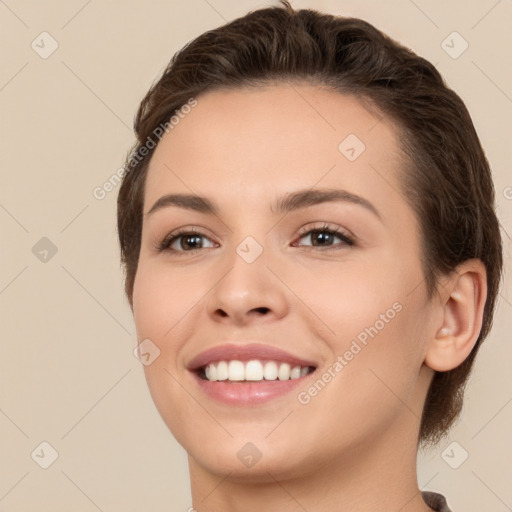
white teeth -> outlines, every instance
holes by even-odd
[[[270,361],[265,364],[263,371],[263,375],[266,380],[276,380],[276,379],[278,375],[278,367],[276,363],[272,361]]]
[[[251,360],[246,364],[245,369],[245,380],[252,381],[259,381],[263,380],[263,367],[261,362],[257,360]]]
[[[279,380],[289,380],[290,378],[290,365],[287,363],[282,363],[279,367],[278,376]]]
[[[229,375],[228,369],[228,365],[226,361],[222,361],[217,364],[217,380],[219,381],[223,381],[228,379],[228,373]]]
[[[233,381],[243,381],[245,378],[244,364],[240,361],[233,360],[229,362],[228,369],[228,380]],[[212,369],[216,365],[211,365]]]
[[[300,366],[296,366],[292,368],[290,372],[290,379],[295,379],[300,378],[301,374],[301,368]]]
[[[207,381],[250,381],[257,382],[265,379],[270,381],[296,379],[306,376],[309,372],[309,367],[293,366],[287,363],[283,363],[274,361],[261,362],[260,360],[251,360],[245,363],[237,360],[231,360],[208,364],[204,369]]]

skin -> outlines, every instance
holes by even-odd
[[[455,368],[468,356],[478,336],[486,293],[485,271],[480,261],[470,260],[442,280],[438,295],[428,298],[420,260],[421,242],[418,222],[401,192],[402,159],[394,124],[365,109],[357,99],[312,85],[293,83],[254,89],[219,90],[201,95],[195,108],[162,138],[153,155],[147,175],[141,249],[132,302],[138,340],[150,339],[160,349],[160,356],[144,368],[149,390],[162,419],[188,453],[193,505],[200,512],[273,510],[415,512],[431,510],[423,501],[418,489],[416,469],[417,441],[421,413],[433,371]],[[317,370],[298,391],[306,390],[346,351],[359,333],[372,325],[397,301],[403,308],[307,405],[300,404],[295,391],[256,407],[234,407],[212,401],[199,388],[185,365],[202,351],[227,342],[262,341],[316,362]],[[310,188],[340,188],[367,199],[377,209],[381,218],[362,206],[345,202],[323,203],[284,214],[271,210],[271,204],[283,194]],[[170,206],[146,215],[158,198],[169,193],[197,194],[208,197],[220,207],[216,216]],[[157,243],[181,227],[194,227],[204,235],[191,253],[186,235],[173,244],[174,251],[157,251]],[[354,246],[337,238],[317,243],[307,234],[299,238],[299,228],[321,228],[324,223],[354,236]],[[349,134],[356,134],[367,147],[352,163],[337,148]],[[253,263],[247,263],[235,250],[248,235],[254,238],[264,251]],[[254,467],[245,467],[236,454],[249,441],[263,454]]]

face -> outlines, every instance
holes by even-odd
[[[284,85],[210,92],[197,98],[197,105],[166,134],[156,148],[147,175],[141,248],[133,295],[133,310],[139,341],[148,340],[156,358],[143,367],[151,395],[166,425],[189,454],[191,464],[213,473],[232,473],[233,477],[263,478],[268,470],[274,475],[301,474],[354,453],[372,449],[418,426],[426,388],[424,357],[432,323],[420,260],[420,239],[418,222],[401,192],[402,159],[395,128],[388,119],[376,117],[355,98],[308,85]],[[201,196],[193,200],[176,195]]]

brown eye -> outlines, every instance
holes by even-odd
[[[354,245],[354,241],[347,235],[343,233],[336,228],[331,228],[327,225],[319,228],[314,228],[300,234],[299,238],[309,238],[311,244],[304,244],[307,246],[309,245],[314,248],[320,250],[324,247],[326,250],[333,249],[337,249],[341,247]],[[341,240],[342,243],[336,243],[336,239]]]
[[[201,241],[203,240],[210,240],[203,234],[193,230],[187,230],[169,234],[160,244],[158,248],[159,252],[168,251],[175,253],[192,252],[203,248]]]

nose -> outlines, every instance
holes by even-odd
[[[211,292],[208,304],[208,313],[214,321],[239,327],[253,323],[274,321],[286,315],[288,308],[288,304],[285,284],[277,277],[279,273],[275,268],[268,268],[265,251],[254,261],[248,262],[234,250],[234,254],[223,268],[221,276]]]

